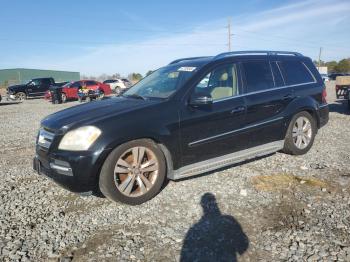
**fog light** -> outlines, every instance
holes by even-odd
[[[54,159],[50,164],[51,169],[55,170],[56,172],[60,174],[69,176],[73,176],[72,168],[71,168],[69,163],[65,161],[59,160]]]

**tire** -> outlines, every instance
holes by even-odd
[[[301,155],[305,154],[309,151],[313,144],[317,129],[316,120],[307,112],[303,111],[298,113],[294,116],[290,122],[285,138],[283,152],[293,155]],[[303,128],[300,129],[296,127],[300,126],[300,124]],[[308,120],[309,124],[306,124]],[[306,128],[307,125],[310,128]]]
[[[166,161],[163,153],[153,141],[148,139],[141,139],[128,142],[119,146],[112,151],[107,158],[104,163],[101,170],[99,180],[99,186],[100,190],[104,196],[113,201],[131,205],[139,205],[151,199],[158,194],[161,189],[166,177]],[[139,159],[139,154],[142,154],[141,160],[135,164],[134,159]],[[149,168],[149,172],[145,170]],[[136,154],[133,153],[135,149]],[[119,172],[115,170],[122,170]]]
[[[21,101],[23,101],[27,99],[27,95],[23,92],[18,92],[16,95],[16,100]]]
[[[103,99],[105,95],[103,91],[101,89],[100,91],[100,95],[98,96],[98,100],[102,100]]]
[[[122,91],[121,87],[117,86],[115,89],[115,93],[117,96],[120,95],[121,91]]]
[[[62,103],[66,103],[67,101],[67,97],[65,93],[62,93],[61,95]]]

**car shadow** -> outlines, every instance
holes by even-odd
[[[348,107],[348,101],[344,99],[339,99],[333,102],[328,105],[329,107],[329,111],[341,114],[349,115],[350,113],[350,111]]]
[[[201,204],[203,210],[203,214],[200,220],[189,229],[187,233],[182,247],[180,260],[181,262],[194,261],[237,261],[237,254],[241,255],[249,248],[249,240],[238,221],[232,216],[222,214],[217,204],[215,196],[210,193],[206,193],[202,196],[200,204]]]

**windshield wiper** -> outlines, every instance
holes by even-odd
[[[145,97],[142,96],[137,94],[133,94],[129,95],[121,95],[128,98],[132,98],[145,100]]]

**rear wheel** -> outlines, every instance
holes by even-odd
[[[25,93],[23,92],[18,92],[16,95],[16,100],[23,101],[27,99],[27,97]]]
[[[101,170],[99,184],[101,192],[108,198],[113,201],[120,202],[132,205],[136,205],[141,204],[151,199],[160,191],[166,176],[166,169],[165,158],[162,152],[159,148],[152,140],[142,139],[129,142],[118,147],[108,156]]]
[[[121,87],[117,86],[115,89],[115,94],[118,95],[120,94],[122,90]]]
[[[99,93],[98,99],[103,99],[105,95],[103,91],[101,89],[100,91],[100,95]]]
[[[313,144],[317,129],[316,122],[314,118],[307,112],[303,111],[295,115],[292,119],[289,125],[285,139],[285,143],[283,151],[289,154],[296,155],[301,155],[306,153],[309,151]]]
[[[62,103],[66,103],[67,99],[67,97],[65,93],[63,93],[61,94],[62,102]]]

